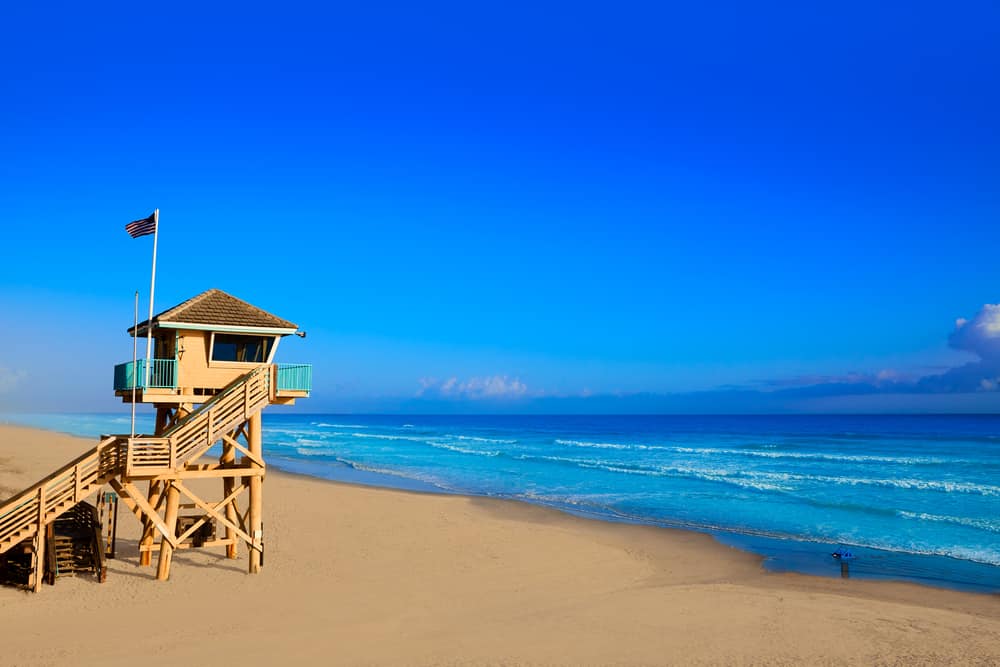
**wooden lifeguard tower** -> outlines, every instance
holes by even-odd
[[[154,434],[103,436],[99,444],[45,479],[0,505],[0,555],[19,544],[34,553],[30,586],[38,591],[44,574],[46,527],[108,484],[144,525],[139,546],[141,565],[150,565],[153,551],[159,549],[157,579],[168,579],[173,552],[178,548],[225,547],[228,558],[237,558],[238,543],[245,542],[249,551],[249,573],[259,572],[263,554],[262,485],[265,469],[263,453],[261,411],[270,404],[291,404],[311,392],[312,369],[308,364],[278,365],[273,362],[282,337],[300,333],[296,325],[221,291],[212,288],[129,329],[130,335],[153,338],[154,357],[116,365],[113,389],[124,402],[151,403],[157,408]],[[189,481],[201,479],[221,479],[221,500],[202,498],[188,487]],[[204,462],[200,459],[218,442],[222,450],[218,461]],[[178,518],[181,508],[196,513]],[[215,526],[223,529],[222,537],[215,535]]]

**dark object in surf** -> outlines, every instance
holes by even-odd
[[[849,561],[855,559],[854,555],[850,550],[839,548],[831,554],[832,557],[840,562],[841,575],[843,579],[849,578]]]

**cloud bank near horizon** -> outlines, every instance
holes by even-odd
[[[467,403],[462,410],[581,412],[796,412],[812,410],[851,411],[994,411],[1000,410],[1000,304],[986,304],[970,319],[958,318],[948,340],[949,347],[977,356],[975,360],[939,373],[923,375],[888,369],[872,372],[852,372],[839,375],[810,375],[760,380],[744,386],[726,386],[699,392],[621,394],[581,392],[576,395],[557,396],[540,391],[532,391],[519,379],[500,374],[463,380],[453,376],[443,381],[424,377],[414,398],[399,402],[392,407],[405,411],[449,410]]]
[[[416,393],[417,398],[439,399],[500,400],[518,399],[527,396],[528,387],[518,378],[511,378],[506,375],[494,375],[485,377],[472,377],[465,380],[460,380],[454,376],[444,380],[438,380],[434,378],[420,378],[420,388]]]
[[[955,329],[949,337],[949,347],[976,355],[979,359],[951,369],[939,375],[925,377],[918,381],[917,386],[924,390],[946,393],[953,392],[990,392],[1000,390],[1000,304],[985,304],[970,321],[960,317],[956,322]]]

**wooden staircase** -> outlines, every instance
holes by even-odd
[[[176,537],[156,515],[155,510],[136,497],[134,481],[158,478],[182,473],[221,438],[263,467],[263,461],[227,435],[275,400],[277,367],[266,364],[257,367],[231,383],[159,436],[112,435],[103,437],[95,447],[74,459],[39,482],[0,504],[0,555],[29,540],[37,540],[46,527],[109,483],[120,495],[127,494],[125,501],[138,517],[143,511],[170,544],[176,544]]]
[[[86,502],[81,502],[47,526],[48,534],[46,541],[46,564],[48,583],[53,584],[57,577],[72,576],[82,572],[94,573],[101,583],[106,580],[105,552],[97,508]]]
[[[0,555],[24,541],[34,538],[41,527],[45,526],[86,499],[120,473],[124,445],[128,442],[128,436],[107,436],[94,448],[78,457],[39,482],[0,505]]]

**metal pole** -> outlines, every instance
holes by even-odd
[[[150,295],[149,308],[149,317],[147,323],[147,344],[145,368],[145,377],[144,388],[148,388],[149,384],[149,380],[150,368],[152,360],[152,346],[151,337],[154,302],[156,263],[157,246],[158,236],[158,208],[154,210],[154,238]]]
[[[137,327],[138,323],[139,291],[136,289],[134,297],[134,317],[133,340],[133,361],[131,378],[132,390],[131,413],[131,435],[134,439],[135,433],[136,396],[137,374],[137,340],[138,332]]]

